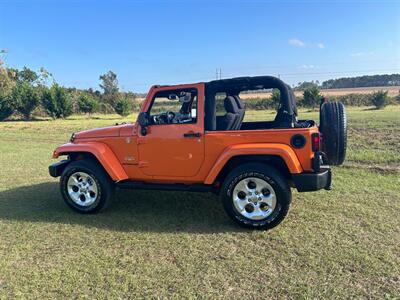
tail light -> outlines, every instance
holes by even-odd
[[[320,150],[320,134],[318,133],[313,133],[311,137],[312,151],[315,152]]]

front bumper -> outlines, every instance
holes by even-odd
[[[331,190],[332,174],[330,167],[326,166],[321,166],[320,170],[319,172],[294,174],[292,176],[294,184],[296,188],[299,192],[303,192],[316,191],[322,189]]]
[[[70,160],[63,160],[49,166],[49,174],[53,177],[57,177],[61,176],[62,173],[66,167],[70,162]]]

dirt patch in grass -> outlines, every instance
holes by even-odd
[[[342,166],[345,168],[351,168],[362,169],[381,173],[386,174],[400,174],[400,165],[396,163],[396,164],[384,166],[376,165],[371,165],[360,163],[348,162],[344,162],[346,163]]]

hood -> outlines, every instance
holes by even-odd
[[[87,130],[75,133],[74,136],[75,139],[96,138],[111,137],[116,137],[120,136],[120,132],[122,128],[123,128],[129,125],[128,124],[124,124],[120,125],[110,126],[106,127]]]

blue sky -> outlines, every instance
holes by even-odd
[[[222,68],[222,77],[269,74],[278,75],[291,84],[306,80],[321,80],[346,76],[386,73],[400,73],[400,1],[209,1],[43,1],[0,1],[0,49],[7,49],[8,53],[3,58],[8,66],[20,68],[26,66],[36,70],[43,66],[53,74],[57,81],[66,86],[91,87],[98,89],[98,76],[109,70],[116,72],[122,89],[145,92],[151,84],[169,84],[213,80],[216,68]]]

